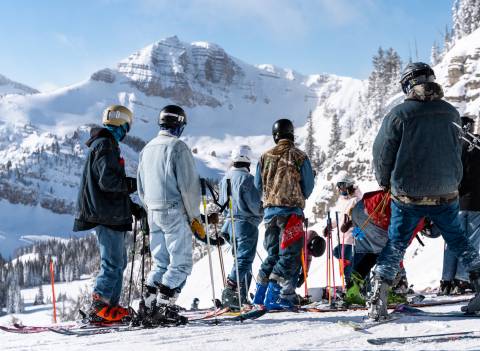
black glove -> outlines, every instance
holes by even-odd
[[[218,235],[218,236],[215,237],[217,238],[212,239],[212,244],[215,245],[222,246],[224,245],[226,241],[225,240],[222,236]]]
[[[214,213],[210,213],[207,217],[209,225],[210,224],[218,224],[219,222],[219,214],[216,212],[212,212]],[[201,215],[201,219],[204,224],[205,222],[205,217],[202,213]]]
[[[331,228],[329,226],[325,226],[323,230],[323,236],[327,238],[330,237],[331,233]]]
[[[130,200],[131,212],[134,217],[138,220],[140,220],[144,218],[146,218],[147,214],[144,208],[136,203]]]
[[[352,226],[353,225],[352,221],[348,215],[346,213],[344,216],[344,220],[342,226],[341,225],[340,229],[342,233],[346,233]]]
[[[130,177],[126,177],[127,187],[127,191],[129,194],[133,193],[137,191],[137,183],[136,178]]]

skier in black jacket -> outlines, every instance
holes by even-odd
[[[126,233],[132,229],[132,209],[138,211],[138,207],[130,201],[129,194],[136,191],[136,183],[135,178],[126,177],[123,159],[120,154],[119,142],[125,137],[131,127],[133,119],[132,112],[124,106],[114,105],[107,108],[103,114],[103,122],[104,128],[92,128],[91,137],[86,144],[89,150],[83,171],[77,202],[74,226],[73,231],[82,231],[94,228],[98,238],[101,260],[101,269],[96,280],[92,296],[92,302],[89,316],[92,321],[118,321],[128,315],[128,310],[118,305],[122,288],[123,272],[127,263],[127,258],[125,242]]]
[[[480,247],[480,185],[479,181],[480,177],[480,150],[476,148],[470,148],[466,141],[462,146],[463,177],[459,187],[460,205],[459,220],[471,244],[478,250]],[[440,294],[447,295],[451,293],[464,293],[466,289],[474,289],[469,282],[467,271],[452,251],[446,244],[444,253],[443,268],[440,290]],[[461,118],[463,128],[473,134],[475,121],[466,115]]]

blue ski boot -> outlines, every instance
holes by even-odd
[[[263,305],[265,300],[265,295],[267,290],[268,284],[265,283],[263,284],[259,282],[257,282],[256,287],[256,292],[253,300],[253,304],[256,305]]]
[[[292,302],[286,299],[280,298],[281,286],[275,281],[269,281],[268,288],[266,293],[265,304],[265,308],[268,310],[291,310],[295,307]]]

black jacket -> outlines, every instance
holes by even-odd
[[[120,155],[120,150],[118,144],[111,133],[106,128],[92,128],[91,137],[86,144],[90,149],[85,164],[77,200],[74,231],[86,230],[99,225],[104,225],[120,231],[131,230],[132,216],[126,176],[124,166],[124,162]]]
[[[460,210],[480,211],[480,150],[475,148],[471,151],[467,151],[468,145],[464,144],[462,151],[463,177],[459,188],[460,202]]]

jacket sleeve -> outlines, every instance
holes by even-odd
[[[403,130],[403,125],[401,120],[390,112],[384,119],[380,129],[375,139],[373,146],[373,162],[376,178],[379,185],[381,186],[390,187],[390,182],[391,174],[395,166],[397,154],[401,141]]]
[[[95,175],[98,182],[98,185],[103,192],[120,193],[128,193],[125,171],[118,158],[117,153],[109,146],[104,142],[101,143],[96,151],[95,157],[92,166],[92,170]]]
[[[146,205],[144,199],[143,177],[143,166],[142,157],[143,153],[140,153],[138,166],[137,173],[137,192],[140,200],[143,206],[146,208]]]
[[[180,191],[185,209],[190,222],[195,218],[200,218],[200,212],[199,208],[201,200],[201,195],[200,178],[196,168],[193,156],[187,145],[182,142],[176,144],[177,152],[177,157],[175,157],[175,171],[178,189]]]
[[[225,204],[228,200],[227,191],[227,186],[226,182],[227,176],[226,174],[222,179],[219,186],[219,201],[221,205]],[[229,214],[228,213],[228,206],[226,206],[224,212],[225,215]]]
[[[260,195],[261,198],[263,193],[262,176],[262,169],[261,160],[259,160],[259,161],[256,168],[256,172],[254,180],[255,189],[256,188]]]
[[[301,175],[301,179],[300,183],[302,191],[303,194],[306,199],[310,196],[313,190],[314,186],[314,174],[311,165],[310,161],[307,157],[303,163],[300,170]]]
[[[240,193],[245,203],[252,214],[259,217],[263,216],[263,210],[261,204],[261,197],[259,192],[256,188],[254,184],[254,179],[251,175],[245,179],[242,185]]]

